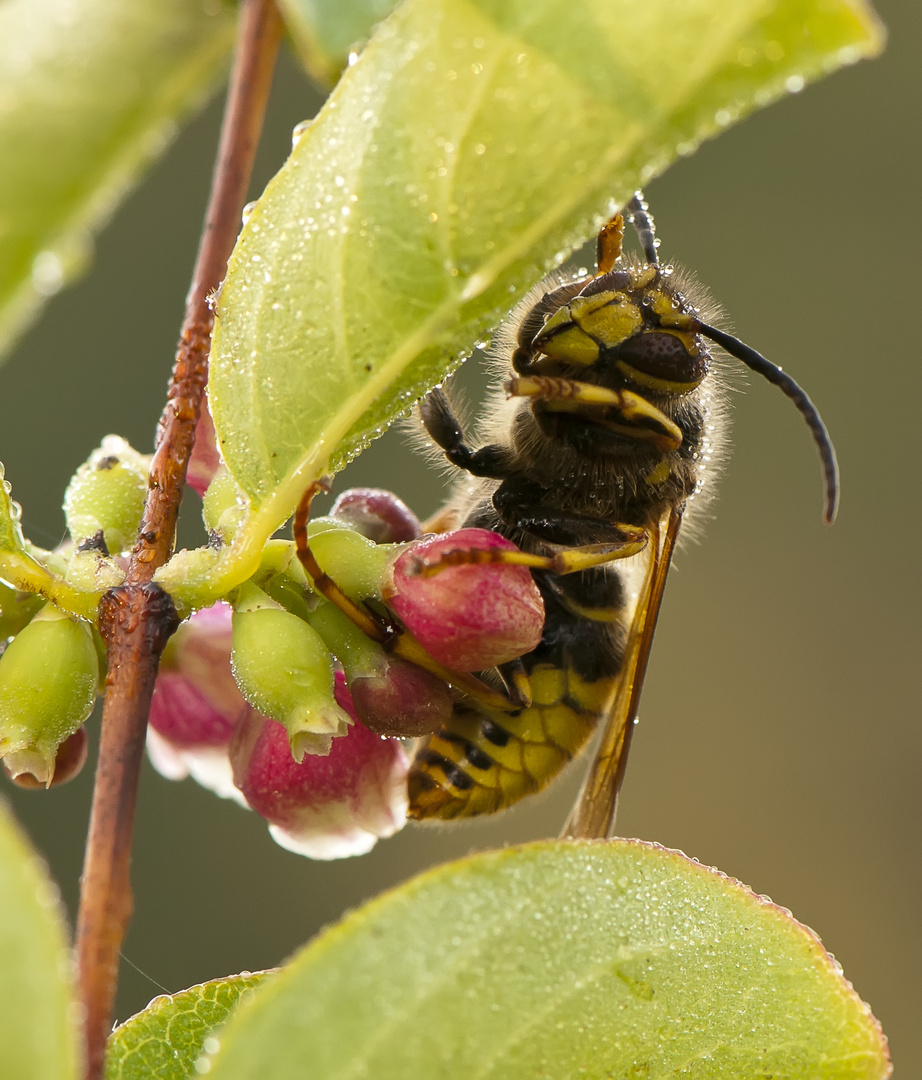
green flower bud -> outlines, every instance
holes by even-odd
[[[309,536],[311,549],[319,565],[351,599],[358,600],[381,596],[385,582],[389,579],[391,562],[404,545],[376,544],[352,527],[332,518],[319,518],[310,523]]]
[[[359,629],[351,619],[331,603],[323,601],[308,616],[308,622],[322,637],[329,649],[342,664],[348,682],[358,675],[379,674],[387,667],[387,657],[382,647]]]
[[[49,785],[53,778],[58,747],[81,726],[91,713],[97,695],[99,667],[90,625],[73,619],[48,603],[10,644],[0,659],[0,756],[12,777],[28,772],[43,784]]]
[[[284,724],[287,729],[293,758],[300,763],[306,753],[326,755],[330,752],[333,738],[347,732],[352,717],[335,702],[333,658],[320,635],[303,621],[283,608],[249,582],[241,588],[233,619],[233,651],[231,659],[234,675],[243,696],[259,712]]]
[[[97,549],[90,547],[74,551],[64,577],[67,582],[85,592],[94,592],[100,594],[121,584],[125,579],[125,572],[112,557],[102,555]]]
[[[271,599],[300,618],[305,619],[310,609],[316,605],[318,598],[309,589],[307,576],[297,556],[295,545],[292,541],[276,539],[269,541],[263,549],[259,569],[253,579]]]
[[[93,537],[101,530],[109,553],[113,554],[133,548],[147,495],[148,458],[138,453],[122,438],[109,435],[73,476],[65,493],[64,508],[70,534],[77,543]]]

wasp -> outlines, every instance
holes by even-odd
[[[467,474],[440,527],[482,527],[498,532],[538,559],[528,562],[545,601],[546,621],[540,646],[498,674],[526,700],[516,711],[500,711],[465,695],[457,702],[450,725],[427,738],[417,752],[409,777],[410,815],[416,818],[454,818],[498,811],[548,784],[604,724],[598,751],[566,832],[575,836],[605,836],[610,832],[667,574],[687,507],[706,496],[720,458],[725,382],[722,353],[729,354],[779,387],[802,413],[819,448],[825,478],[827,523],[835,517],[838,487],[834,449],[817,410],[796,382],[746,344],[709,322],[692,283],[672,266],[660,264],[652,218],[640,193],[600,231],[597,246],[597,272],[587,279],[546,281],[521,303],[495,336],[503,386],[481,428],[482,445],[471,447],[444,391],[432,390],[419,406],[424,427],[451,464]],[[627,261],[621,251],[626,219],[635,227],[644,261]]]
[[[693,282],[671,265],[661,265],[652,217],[639,193],[600,230],[595,274],[567,281],[555,276],[535,287],[493,336],[498,384],[472,447],[444,389],[434,389],[420,402],[419,415],[427,435],[463,475],[455,494],[437,518],[438,531],[475,526],[499,533],[514,542],[520,551],[451,552],[452,561],[512,561],[529,566],[545,602],[543,639],[532,652],[477,679],[449,679],[457,689],[451,721],[419,744],[408,777],[409,815],[417,819],[450,819],[496,812],[547,786],[602,728],[594,760],[564,835],[595,838],[611,834],[621,781],[670,564],[688,508],[707,497],[720,461],[727,354],[777,385],[801,412],[819,449],[824,474],[826,522],[834,520],[839,484],[834,449],[818,411],[798,384],[762,355],[710,321]],[[627,221],[636,232],[643,259],[630,259],[622,251]]]

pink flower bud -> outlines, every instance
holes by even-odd
[[[221,461],[216,442],[215,430],[207,402],[202,402],[202,408],[196,429],[195,440],[187,471],[186,481],[201,497],[205,493]]]
[[[364,725],[379,735],[409,738],[433,733],[449,721],[454,708],[449,688],[441,679],[416,665],[399,658],[388,657],[382,672],[354,678],[350,684],[356,714]]]
[[[353,724],[346,735],[334,739],[328,756],[305,755],[299,764],[291,756],[287,731],[283,725],[251,710],[240,722],[230,749],[235,780],[250,807],[270,822],[270,832],[277,843],[291,851],[318,859],[331,859],[366,853],[378,839],[391,835],[404,825],[407,804],[406,781],[408,761],[400,742],[380,738],[359,724]],[[354,715],[350,697],[339,675],[336,686],[338,704]]]
[[[234,681],[230,666],[232,610],[227,604],[219,603],[210,608],[197,612],[181,626],[167,648],[155,686],[150,714],[147,741],[148,756],[157,771],[167,778],[177,780],[190,775],[203,786],[221,796],[243,801],[234,784],[227,751],[237,721],[248,708]]]
[[[385,599],[432,657],[448,668],[463,672],[484,670],[533,651],[540,641],[544,623],[544,605],[539,591],[527,567],[497,563],[447,565],[430,575],[421,572],[427,564],[435,564],[449,552],[472,550],[518,550],[512,542],[490,531],[470,528],[423,538],[405,549],[394,562],[392,585]]]
[[[355,488],[343,492],[335,501],[328,515],[342,521],[376,543],[400,543],[415,539],[421,534],[420,522],[414,513],[393,493],[383,489],[369,488]]]
[[[307,617],[342,666],[358,719],[373,731],[381,735],[401,737],[416,737],[433,732],[446,723],[452,713],[453,703],[448,685],[436,676],[401,658],[395,657],[369,638],[342,612],[331,603],[321,603]]]

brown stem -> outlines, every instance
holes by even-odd
[[[100,629],[108,645],[109,662],[100,747],[83,873],[77,932],[78,982],[84,1010],[86,1080],[98,1080],[103,1075],[105,1046],[113,1012],[120,950],[132,909],[129,863],[137,789],[151,698],[160,655],[178,620],[170,598],[151,580],[156,569],[169,559],[195,430],[202,406],[213,317],[206,300],[222,279],[235,240],[272,79],[282,26],[273,0],[242,0],[237,45],[210,197],[168,395],[151,468],[147,504],[125,583],[105,596],[100,606]]]

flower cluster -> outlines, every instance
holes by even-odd
[[[292,851],[323,859],[362,853],[405,823],[408,758],[404,740],[435,731],[451,717],[453,692],[441,673],[488,669],[531,650],[540,639],[544,614],[540,595],[527,569],[490,562],[466,563],[457,553],[515,548],[507,540],[479,529],[421,537],[419,521],[397,497],[386,491],[359,488],[342,494],[327,517],[312,522],[309,543],[318,562],[352,600],[390,619],[399,616],[401,633],[410,632],[435,662],[438,674],[389,651],[365,632],[339,607],[311,588],[289,542],[270,544],[261,572],[238,591],[233,608],[223,603],[194,614],[180,629],[167,648],[154,695],[148,739],[149,756],[157,769],[171,779],[189,775],[221,796],[233,798],[264,816],[276,841]]]
[[[224,601],[188,617],[166,647],[154,692],[148,732],[148,754],[155,768],[170,780],[191,776],[205,787],[256,811],[268,821],[273,838],[288,849],[322,860],[362,853],[401,827],[406,815],[407,740],[436,731],[450,719],[457,692],[451,685],[531,651],[541,638],[544,613],[540,595],[528,569],[502,561],[501,551],[517,549],[500,536],[477,528],[422,537],[419,521],[397,497],[385,490],[357,489],[342,494],[326,517],[311,522],[308,541],[316,562],[343,593],[317,588],[304,571],[292,541],[270,540],[257,573]],[[47,605],[15,608],[22,624],[6,628],[12,636],[0,661],[0,755],[8,772],[24,784],[47,786],[75,774],[86,755],[85,723],[100,688],[100,641],[94,628]],[[111,527],[112,512],[95,494],[101,468],[111,474],[123,467],[110,456],[86,470],[82,488],[72,495],[70,516],[106,548],[123,549],[131,529]],[[204,496],[219,535],[234,528],[234,507],[219,469]],[[122,485],[134,499],[133,472],[124,470]]]

